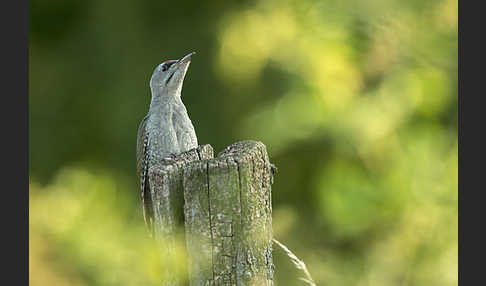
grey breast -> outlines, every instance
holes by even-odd
[[[173,113],[172,120],[176,135],[180,151],[180,152],[184,152],[197,147],[198,145],[196,134],[192,123],[187,113],[185,106],[181,103],[174,108]]]

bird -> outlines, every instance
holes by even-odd
[[[138,130],[136,152],[137,173],[142,204],[143,215],[146,226],[152,235],[154,220],[151,204],[150,188],[148,182],[149,168],[163,159],[169,159],[181,153],[198,147],[198,142],[194,127],[181,98],[181,92],[184,79],[192,58],[195,52],[192,52],[178,60],[168,60],[163,62],[156,67],[150,79],[151,99],[149,110],[147,114],[140,123]]]

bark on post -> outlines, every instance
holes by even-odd
[[[154,176],[153,200],[157,228],[157,236],[173,239],[174,221],[173,216],[176,200],[170,200],[172,194],[183,192],[186,244],[189,261],[189,278],[191,286],[202,285],[273,285],[272,236],[272,216],[271,193],[272,172],[265,146],[262,142],[244,141],[233,144],[220,153],[217,158],[212,158],[212,152],[208,152],[211,146],[205,148],[204,156],[187,156],[179,163],[180,157],[175,158],[174,162],[170,164],[165,163],[152,171]],[[169,244],[161,248],[162,255],[170,255],[172,251]],[[181,285],[179,280],[170,285]]]

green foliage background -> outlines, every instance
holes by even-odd
[[[200,144],[211,144],[217,152],[240,139],[260,140],[266,144],[271,160],[279,169],[273,188],[274,234],[305,262],[318,285],[457,285],[457,0],[410,1],[386,0],[353,1],[309,0],[195,1],[31,0],[30,5],[30,203],[29,207],[30,285],[158,285],[163,278],[158,270],[165,263],[185,264],[183,256],[172,262],[158,260],[144,230],[135,176],[135,147],[137,126],[149,108],[150,94],[148,82],[154,67],[164,60],[179,58],[192,51],[197,52],[187,74],[182,96],[196,129]],[[301,275],[277,247],[274,251],[277,285],[304,285],[297,278]],[[182,266],[179,275],[187,275]]]

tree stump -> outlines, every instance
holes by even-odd
[[[219,154],[217,158],[213,158],[213,151],[210,145],[205,145],[181,154],[170,160],[165,160],[149,170],[152,201],[155,221],[155,235],[159,245],[160,255],[166,259],[175,256],[174,234],[178,219],[177,213],[183,208],[190,285],[273,285],[272,236],[272,219],[271,186],[273,174],[264,143],[249,140],[232,144]],[[171,276],[173,269],[165,266],[164,285],[184,285],[175,277]]]

